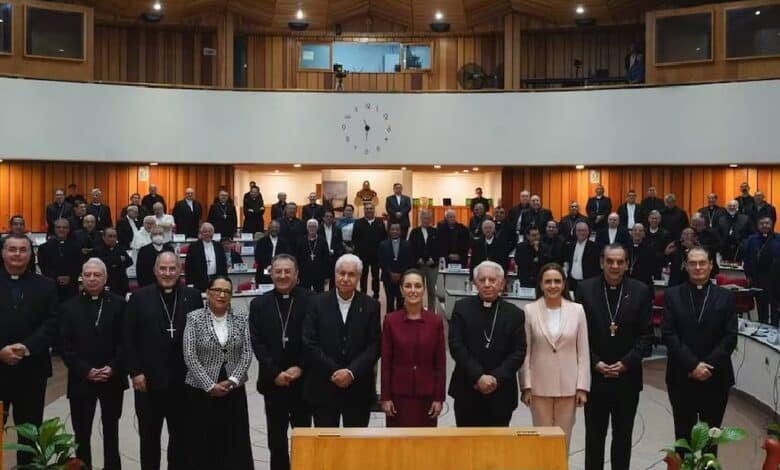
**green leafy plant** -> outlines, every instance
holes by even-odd
[[[718,470],[723,468],[716,455],[711,452],[712,447],[739,441],[745,438],[747,434],[745,430],[736,427],[710,428],[707,423],[699,421],[692,427],[690,441],[683,438],[676,440],[671,448],[662,449],[667,455],[667,459],[679,462],[680,470],[700,470],[711,469]],[[686,450],[682,457],[677,453],[677,449]]]
[[[39,426],[27,423],[22,424],[9,428],[16,431],[17,435],[28,440],[27,442],[5,444],[4,449],[30,454],[33,460],[29,463],[15,467],[20,470],[75,470],[80,469],[84,466],[79,460],[72,457],[76,450],[77,446],[74,435],[65,432],[65,424],[56,417],[45,421]]]

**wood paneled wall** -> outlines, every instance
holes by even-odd
[[[606,69],[612,77],[625,75],[624,60],[632,42],[637,41],[641,43],[644,39],[644,25],[638,24],[610,26],[582,29],[523,31],[520,38],[520,46],[519,68],[521,78],[567,78],[586,77],[594,73],[599,69]],[[574,63],[575,59],[583,62],[578,75]]]
[[[717,193],[721,205],[739,194],[739,185],[744,181],[748,182],[752,192],[760,189],[774,206],[780,207],[780,166],[754,166],[733,169],[720,167],[597,167],[580,170],[564,167],[523,167],[505,168],[502,172],[502,206],[510,207],[518,203],[521,191],[526,188],[533,194],[539,194],[545,207],[551,208],[556,220],[568,212],[568,203],[573,200],[579,201],[583,214],[588,197],[594,195],[596,183],[591,183],[591,171],[598,171],[607,196],[611,197],[615,208],[624,201],[628,189],[636,189],[639,199],[644,198],[648,186],[655,185],[660,197],[670,192],[676,195],[678,205],[691,214],[706,205],[706,195],[711,192]]]
[[[226,185],[231,195],[233,184],[233,167],[226,165],[163,165],[147,167],[133,164],[99,163],[63,163],[28,161],[5,161],[0,164],[0,231],[6,232],[11,215],[20,214],[25,218],[28,230],[45,231],[45,206],[52,202],[55,189],[64,188],[71,183],[77,184],[79,193],[88,196],[92,188],[99,187],[103,192],[103,202],[110,206],[114,220],[128,202],[130,194],[137,192],[143,196],[148,193],[149,184],[157,184],[159,194],[164,196],[170,209],[175,201],[183,197],[184,189],[189,186],[195,189],[197,198],[207,210],[221,185]],[[148,170],[148,179],[143,181],[139,177],[139,170]]]
[[[478,36],[446,37],[433,39],[422,37],[407,37],[393,40],[404,42],[433,42],[433,68],[430,72],[386,73],[350,73],[344,81],[346,91],[401,91],[424,90],[460,90],[456,75],[464,64],[477,63],[488,73],[495,73],[503,57],[503,39],[498,35],[476,35]],[[325,90],[334,89],[333,74],[329,72],[297,70],[300,53],[300,39],[292,37],[251,35],[247,39],[247,87],[252,88],[291,88]],[[328,38],[307,38],[307,41],[332,40]],[[380,41],[380,38],[369,38],[369,41]]]
[[[779,0],[751,0],[747,1],[713,4],[681,9],[652,11],[646,14],[646,83],[651,84],[662,84],[727,80],[743,80],[780,77],[780,57],[759,58],[732,60],[725,60],[725,10],[734,7],[755,7],[770,4],[777,4]],[[711,12],[713,16],[713,61],[707,62],[655,66],[655,22],[658,17],[702,12]]]
[[[216,36],[214,32],[177,31],[140,27],[96,26],[95,31],[95,46],[94,79],[106,81],[161,83],[181,85],[198,85],[211,86],[217,84],[217,71],[216,56],[203,56],[203,48],[216,48]]]
[[[28,0],[4,0],[4,3],[10,3],[12,7],[12,54],[0,54],[0,73],[20,75],[28,77],[52,79],[86,81],[93,80],[94,40],[94,14],[92,8],[69,4]],[[71,60],[51,58],[25,57],[25,6],[29,6],[60,10],[80,12],[84,14],[84,60]]]

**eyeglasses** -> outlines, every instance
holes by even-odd
[[[13,254],[25,254],[29,252],[28,248],[24,247],[9,247],[5,249],[10,253]]]
[[[230,289],[214,288],[209,288],[208,290],[216,295],[224,294],[224,295],[228,296],[232,295],[232,291]]]

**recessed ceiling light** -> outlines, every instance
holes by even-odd
[[[479,167],[473,167],[472,170],[475,171],[479,171]]]
[[[469,170],[468,169],[464,169],[463,172],[464,173],[469,173]]]
[[[157,1],[153,4],[153,9],[156,11],[160,11],[162,8],[161,2]]]
[[[586,167],[582,164],[578,164],[574,167],[578,170],[581,170],[585,168]]]
[[[404,166],[400,168],[402,169],[400,170],[405,170],[408,168]]]
[[[0,159],[0,163],[4,162],[3,161],[3,159]]]
[[[293,165],[295,169],[296,168],[301,168],[302,165],[298,163],[297,163]]]
[[[696,49],[697,53],[699,51],[701,51],[701,47],[697,47]]]
[[[160,164],[157,162],[150,162],[149,165],[152,166],[157,166]]]
[[[274,173],[278,173],[277,174],[280,172],[278,171],[280,170],[276,169],[275,168]]]
[[[443,19],[443,15],[441,11],[436,11],[435,14],[435,18],[437,21],[441,21]]]
[[[576,13],[580,15],[584,14],[585,13],[585,9],[583,5],[578,5],[575,10]]]
[[[761,14],[761,10],[756,10],[755,13],[756,16],[759,16]]]
[[[1,18],[0,19],[0,23],[3,23],[4,20]]]
[[[441,169],[441,165],[440,165],[437,164],[433,166],[435,170],[436,169]]]
[[[61,47],[58,51],[61,53],[63,53],[66,51],[62,48]]]
[[[738,166],[738,164],[734,163],[728,165],[730,166],[728,167],[733,168],[737,168]]]
[[[296,19],[301,20],[304,18],[304,14],[301,8],[299,8],[296,13]]]

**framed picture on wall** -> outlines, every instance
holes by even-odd
[[[323,204],[331,208],[336,212],[343,212],[343,208],[347,201],[348,181],[322,181],[322,192]]]
[[[600,172],[599,170],[590,170],[589,173],[589,182],[592,184],[599,184],[601,183]]]

